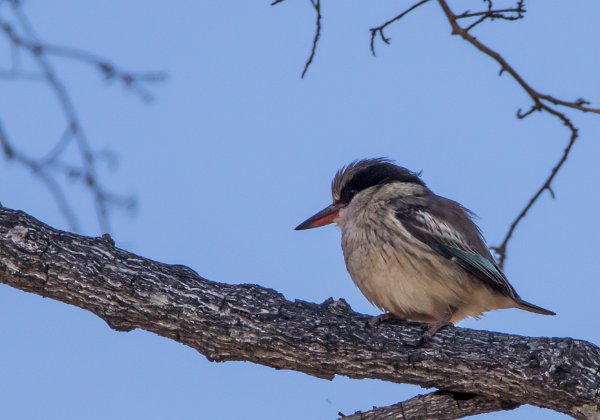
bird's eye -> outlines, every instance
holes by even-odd
[[[356,195],[358,191],[355,189],[347,189],[343,192],[342,196],[346,202],[348,202]]]

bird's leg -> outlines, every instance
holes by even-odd
[[[457,308],[449,307],[444,317],[438,322],[429,326],[427,330],[423,336],[423,341],[427,342],[427,341],[431,340],[438,331],[446,326],[454,326],[450,321],[457,310]]]
[[[402,321],[406,319],[400,317],[388,312],[387,312],[380,315],[370,318],[367,322],[367,326],[372,328],[376,327],[380,324],[389,321],[394,320],[398,320]]]

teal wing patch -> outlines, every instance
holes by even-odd
[[[476,253],[470,252],[450,246],[442,244],[435,244],[430,247],[440,255],[453,261],[462,268],[469,273],[483,281],[489,286],[505,294],[516,298],[516,293],[501,270],[492,262],[483,256]]]
[[[411,235],[430,247],[437,254],[452,261],[464,270],[491,288],[518,301],[520,298],[492,257],[484,242],[478,229],[465,209],[456,203],[446,199],[432,197],[427,200],[423,199],[413,199],[414,203],[408,203],[403,207],[397,204],[396,217]]]

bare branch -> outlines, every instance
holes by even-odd
[[[381,25],[370,29],[371,35],[370,44],[370,48],[373,56],[376,56],[375,49],[375,44],[374,46],[376,36],[379,35],[384,43],[390,44],[391,39],[386,37],[384,33],[384,29],[402,18],[406,15],[429,1],[430,0],[421,0],[421,1],[413,5],[400,14]]]
[[[151,101],[153,97],[149,90],[143,86],[146,83],[152,83],[164,81],[166,77],[164,73],[160,72],[145,72],[135,73],[123,70],[107,60],[88,52],[64,46],[58,46],[49,44],[39,45],[34,44],[32,48],[37,48],[50,55],[59,56],[72,59],[93,65],[99,70],[106,80],[110,80],[115,79],[121,82],[126,87],[130,89],[138,95],[143,101]]]
[[[316,25],[315,32],[312,45],[311,52],[306,62],[303,70],[300,78],[304,78],[309,68],[312,63],[315,56],[318,43],[320,38],[321,30],[321,20],[322,18],[320,6],[320,0],[309,0],[315,11],[316,16],[316,20],[315,25]]]
[[[446,0],[438,0],[438,1],[448,20],[452,28],[452,34],[461,36],[466,41],[483,53],[496,61],[500,66],[503,72],[509,73],[512,77],[529,96],[535,104],[539,104],[542,110],[547,111],[548,106],[543,102],[546,101],[558,105],[578,110],[584,112],[588,112],[600,114],[600,108],[591,108],[586,105],[590,102],[579,100],[571,102],[559,99],[547,94],[540,93],[528,84],[523,78],[501,55],[484,44],[472,35],[464,28],[459,25],[457,16],[455,16],[447,4]]]
[[[559,112],[554,113],[550,111],[546,111],[551,113],[562,121],[571,133],[569,141],[558,162],[552,169],[549,176],[531,198],[527,204],[510,225],[508,230],[501,244],[491,249],[495,252],[500,266],[503,267],[506,259],[507,251],[507,246],[513,235],[515,229],[540,197],[544,191],[548,191],[553,199],[556,197],[551,185],[554,179],[568,158],[572,148],[578,137],[578,130],[568,118],[563,114]]]
[[[421,419],[452,420],[474,415],[516,409],[520,404],[495,398],[472,394],[456,393],[445,391],[437,391],[423,395],[419,395],[403,402],[386,407],[375,408],[366,412],[359,412],[346,416],[340,413],[340,419],[349,420],[374,420]]]
[[[589,107],[589,102],[581,99],[572,102],[563,100],[547,94],[540,93],[529,84],[525,80],[499,53],[493,50],[469,33],[472,26],[464,28],[458,24],[459,17],[453,13],[445,0],[437,0],[447,18],[452,28],[452,34],[457,35],[494,60],[500,65],[501,73],[505,72],[509,74],[533,101],[533,106],[523,114],[520,109],[517,113],[517,117],[521,119],[531,115],[535,111],[545,112],[558,119],[568,128],[570,135],[568,144],[560,160],[552,170],[550,175],[511,224],[501,244],[491,249],[495,250],[500,267],[504,267],[507,254],[507,247],[517,227],[546,189],[552,193],[551,184],[567,159],[578,136],[578,130],[564,112],[555,107],[564,107],[584,112],[600,114],[600,109]],[[522,2],[519,2],[519,8],[522,8]],[[487,1],[491,9],[491,1]]]
[[[316,19],[315,24],[315,31],[314,35],[310,54],[305,63],[301,76],[302,80],[305,76],[309,68],[312,64],[315,57],[317,48],[320,38],[322,26],[321,22],[322,18],[321,11],[321,5],[320,0],[309,0],[310,3],[315,12]],[[271,4],[272,7],[283,2],[286,0],[274,0]]]
[[[163,72],[146,72],[136,73],[123,70],[108,60],[90,52],[66,46],[51,44],[39,41],[39,38],[26,15],[23,11],[19,1],[12,3],[14,14],[21,26],[30,38],[18,37],[16,44],[13,38],[13,45],[28,49],[32,51],[45,53],[49,55],[60,56],[91,65],[97,68],[107,80],[116,79],[122,82],[124,86],[139,95],[141,99],[147,101],[152,100],[152,96],[148,89],[143,86],[144,83],[151,83],[163,81],[166,77]]]
[[[480,24],[488,20],[494,21],[495,20],[516,21],[524,18],[525,10],[524,0],[519,0],[514,8],[498,9],[494,9],[492,0],[487,0],[488,7],[487,10],[479,12],[472,12],[468,11],[456,16],[456,19],[467,19],[475,17],[479,17],[465,29],[468,32]]]
[[[12,52],[12,64],[9,69],[0,71],[0,78],[18,80],[41,81],[52,89],[66,120],[66,126],[63,134],[46,155],[41,158],[33,157],[15,149],[3,128],[2,143],[4,154],[10,161],[14,161],[27,167],[44,183],[54,196],[64,217],[71,228],[75,230],[79,229],[75,214],[64,193],[56,176],[61,175],[67,178],[81,182],[92,194],[101,231],[109,232],[109,207],[134,208],[135,201],[132,197],[120,196],[108,191],[101,185],[97,165],[100,155],[93,150],[79,118],[75,105],[65,84],[58,75],[51,58],[65,58],[74,60],[96,67],[107,80],[118,80],[128,89],[147,101],[153,98],[145,85],[163,80],[165,75],[156,72],[136,73],[126,71],[105,59],[89,52],[69,47],[49,44],[40,40],[23,10],[20,1],[12,0],[10,3],[15,23],[5,19],[0,19],[0,35],[4,35],[9,42]],[[77,148],[81,160],[81,164],[65,163],[60,160],[65,151],[72,143]],[[36,66],[35,71],[21,69],[20,53],[29,54]]]
[[[512,21],[520,19],[524,17],[523,15],[526,11],[524,8],[524,4],[522,1],[514,8],[510,8],[493,10],[489,10],[478,12],[473,12],[467,11],[460,15],[455,16],[458,19],[462,19],[476,17],[485,16],[492,19],[502,19]],[[515,13],[518,15],[510,15],[510,13]]]
[[[49,166],[27,156],[15,148],[10,141],[1,121],[0,122],[0,144],[7,160],[13,160],[29,169],[34,176],[42,182],[46,186],[53,196],[59,208],[71,230],[79,232],[80,228],[77,218],[62,189],[57,181],[48,173]]]

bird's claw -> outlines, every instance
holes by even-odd
[[[381,324],[382,323],[393,320],[403,320],[403,318],[397,316],[391,313],[384,313],[382,314],[371,318],[366,322],[365,326],[370,328],[374,328]]]
[[[442,329],[448,326],[455,326],[452,322],[447,321],[444,321],[433,324],[430,324],[426,331],[424,333],[421,339],[422,344],[427,344],[432,341],[433,337]]]

